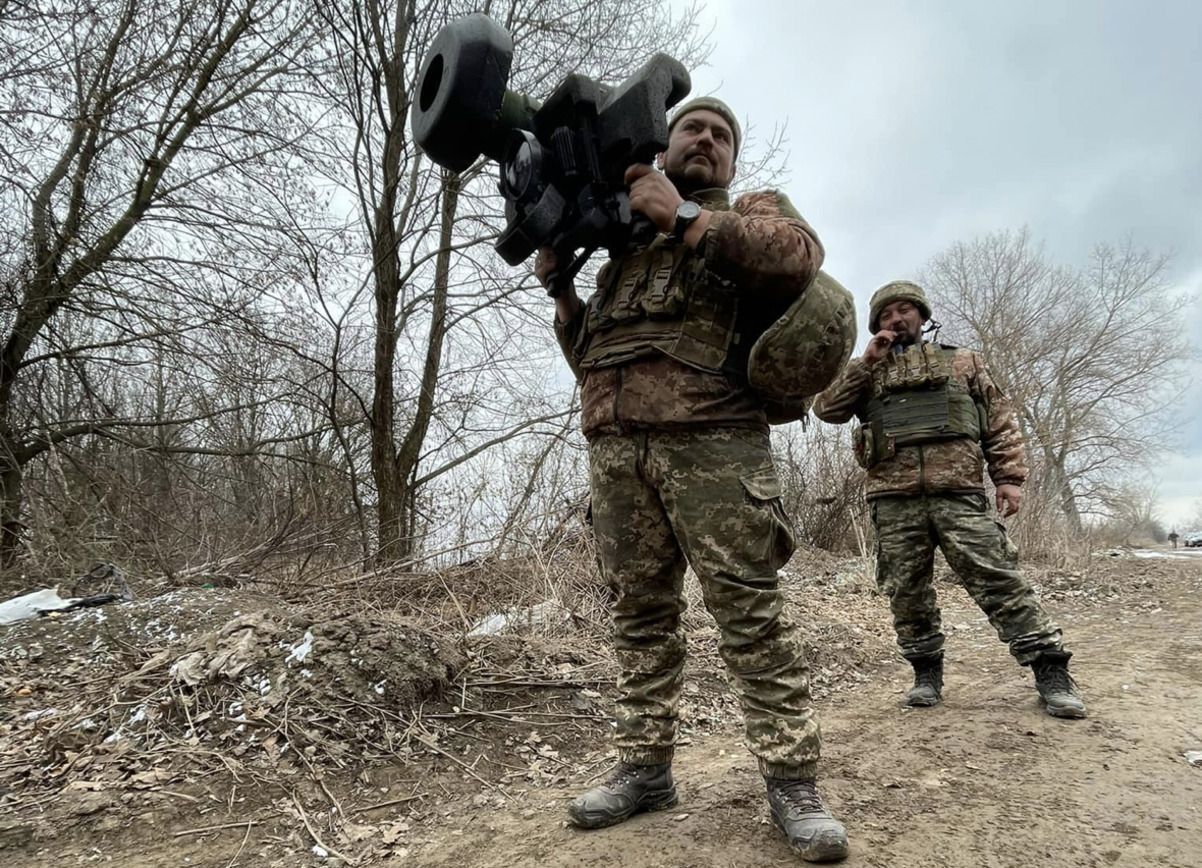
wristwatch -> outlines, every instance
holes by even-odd
[[[686,200],[677,207],[675,215],[675,222],[671,236],[681,242],[689,227],[701,216],[702,208],[697,202]]]

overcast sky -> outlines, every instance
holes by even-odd
[[[708,0],[704,16],[715,25],[710,65],[693,71],[694,94],[718,94],[764,135],[776,124],[787,124],[791,173],[783,187],[826,244],[826,269],[855,292],[862,312],[873,289],[891,278],[913,276],[931,256],[958,240],[1001,229],[1028,226],[1052,259],[1068,265],[1082,265],[1095,244],[1133,238],[1138,245],[1173,253],[1170,280],[1184,292],[1202,297],[1202,2],[1100,2],[1053,0],[994,3],[774,0]],[[1183,530],[1202,503],[1202,382],[1195,382],[1176,408],[1183,422],[1180,440],[1156,472],[1163,520]],[[1194,335],[1202,318],[1202,300],[1197,300],[1187,323]]]

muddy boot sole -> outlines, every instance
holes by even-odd
[[[849,855],[849,846],[846,833],[832,829],[817,833],[807,842],[795,842],[788,839],[788,834],[782,824],[773,812],[772,817],[774,825],[785,836],[791,850],[805,861],[816,863],[823,863],[841,861]]]
[[[620,824],[638,813],[664,810],[674,806],[679,802],[675,786],[670,789],[645,792],[631,809],[623,812],[587,811],[574,802],[568,806],[568,812],[571,823],[579,829],[598,829]]]
[[[930,707],[935,706],[941,703],[941,696],[925,692],[915,695],[912,690],[907,696],[904,704],[908,707]]]
[[[1083,719],[1087,717],[1087,711],[1083,706],[1054,704],[1043,701],[1044,709],[1047,714],[1054,717],[1065,719]]]

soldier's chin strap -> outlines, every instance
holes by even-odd
[[[932,318],[924,326],[922,330],[923,336],[929,341],[933,343],[937,340],[940,331],[943,326],[940,322]]]

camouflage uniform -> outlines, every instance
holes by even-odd
[[[964,349],[924,343],[869,367],[862,359],[851,360],[841,377],[817,398],[814,414],[826,422],[841,423],[856,415],[862,424],[856,433],[857,460],[867,469],[866,490],[877,539],[877,579],[882,592],[889,597],[901,653],[912,662],[940,655],[945,642],[932,580],[934,548],[938,547],[1020,664],[1029,664],[1045,651],[1063,651],[1060,629],[1046,615],[1018,568],[1017,551],[1000,522],[995,520],[984,492],[983,471],[986,467],[995,485],[1023,483],[1028,475],[1021,435],[1011,404],[993,381],[980,354]],[[939,409],[942,433],[886,434],[873,398],[893,399],[898,417],[932,411],[933,404],[920,405],[924,396],[932,395],[932,380],[950,396]]]
[[[620,671],[615,738],[621,761],[642,766],[669,762],[673,752],[685,649],[682,587],[686,561],[697,574],[707,608],[721,629],[720,650],[738,685],[745,715],[747,742],[765,775],[776,778],[814,779],[821,735],[811,708],[807,666],[793,624],[785,617],[776,571],[792,556],[793,539],[771,458],[764,402],[747,386],[747,356],[755,337],[801,295],[821,265],[822,248],[813,232],[778,191],[744,195],[730,207],[724,190],[705,190],[692,198],[715,213],[696,252],[663,235],[600,269],[597,291],[570,322],[555,325],[565,356],[581,381],[583,429],[589,444],[593,518],[603,576],[618,591],[612,621]]]

